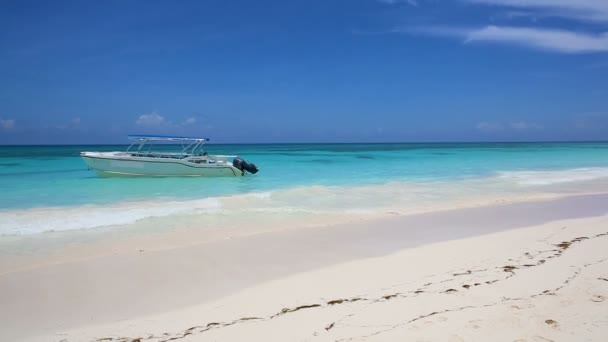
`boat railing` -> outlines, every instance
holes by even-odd
[[[127,148],[126,152],[134,155],[141,156],[176,158],[182,159],[195,154],[195,152],[205,144],[210,139],[206,138],[183,137],[163,136],[135,135],[130,135],[128,138],[135,141]],[[156,151],[152,151],[152,145],[156,142],[166,142],[181,143],[181,152],[177,153]],[[136,145],[138,145],[136,152],[130,150]],[[145,146],[148,146],[147,151],[146,150]]]

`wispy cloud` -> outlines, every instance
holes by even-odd
[[[195,123],[196,122],[196,118],[192,117],[190,117],[188,118],[182,122],[182,125],[190,125]]]
[[[398,33],[421,34],[462,39],[463,43],[490,42],[508,44],[541,50],[562,53],[576,54],[608,52],[608,27],[602,32],[598,32],[596,25],[592,30],[589,25],[583,25],[587,29],[577,30],[566,29],[564,25],[559,28],[542,26],[534,27],[503,25],[482,25],[477,27],[473,26],[467,27],[441,26],[396,28],[383,33]],[[504,10],[505,18],[516,18],[524,16],[533,18],[559,15],[568,19],[575,19],[588,21],[608,21],[608,0],[460,0],[466,3],[481,6],[495,6]]]
[[[1,119],[0,117],[0,127],[5,130],[9,130],[14,128],[16,124],[16,120],[14,119]]]
[[[424,27],[396,30],[392,32],[419,34],[450,37],[462,39],[464,43],[487,42],[492,42],[510,44],[556,52],[576,54],[577,53],[587,53],[608,52],[608,33],[596,34],[591,34],[555,29],[548,29],[525,27],[520,27],[498,26],[491,25],[481,28],[439,27]]]
[[[509,27],[487,26],[483,28],[467,32],[465,36],[465,42],[471,42],[480,41],[509,43],[567,53],[580,53],[603,52],[608,51],[608,33],[596,34],[590,34],[554,29],[545,29],[522,27]]]
[[[507,7],[531,10],[542,12],[542,16],[555,16],[586,21],[608,21],[608,1],[604,0],[463,0],[470,3],[500,6]]]
[[[144,114],[140,115],[136,121],[136,124],[140,126],[159,126],[164,124],[167,123],[167,122],[164,117],[155,112],[153,112],[149,114]]]
[[[135,122],[138,126],[146,128],[165,129],[178,129],[182,127],[189,126],[195,124],[197,121],[195,117],[189,117],[184,120],[180,122],[174,122],[167,119],[155,111],[150,113],[140,115]]]

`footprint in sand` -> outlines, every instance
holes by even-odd
[[[591,297],[591,301],[596,302],[603,302],[605,299],[605,297],[601,295],[594,295]]]
[[[479,329],[481,325],[477,324],[482,322],[482,320],[470,320],[472,321],[468,321],[467,327],[474,329]]]

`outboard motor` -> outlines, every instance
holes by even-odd
[[[240,170],[242,172],[246,171],[252,174],[256,174],[259,170],[255,164],[246,162],[245,160],[238,157],[233,158],[233,166]]]

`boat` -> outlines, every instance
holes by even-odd
[[[90,169],[94,171],[100,176],[203,176],[207,177],[222,176],[243,176],[247,173],[254,174],[258,172],[257,166],[235,155],[211,155],[203,150],[204,144],[210,140],[206,138],[148,135],[129,135],[128,139],[133,141],[126,151],[104,152],[81,152],[80,154]],[[153,151],[151,146],[158,146],[159,150]],[[176,149],[180,144],[182,148]]]

